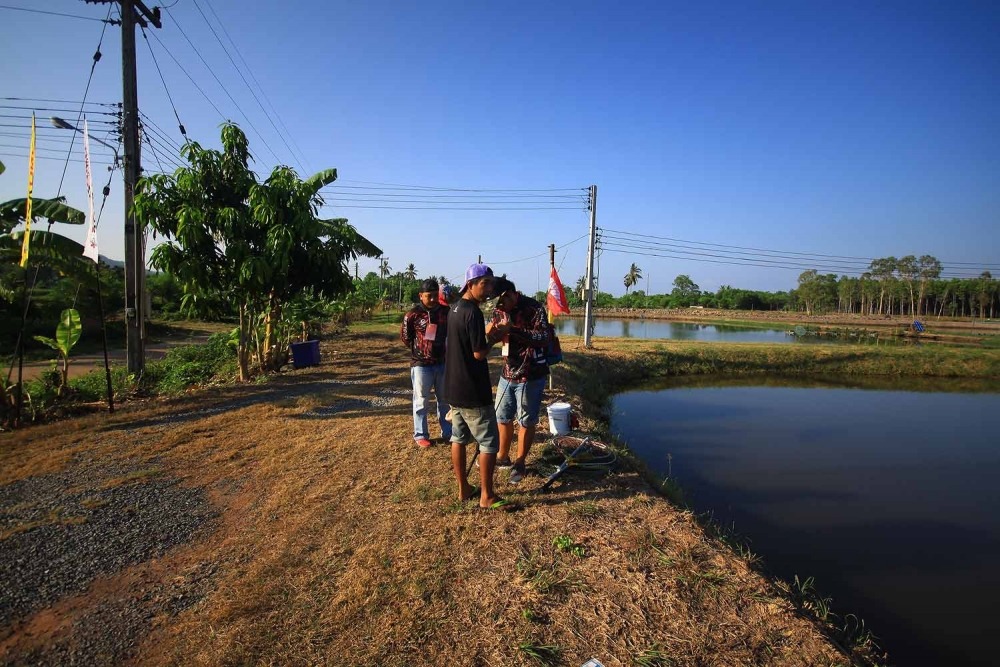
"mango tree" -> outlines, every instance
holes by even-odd
[[[248,166],[251,159],[245,134],[234,124],[226,123],[221,130],[222,150],[206,149],[189,140],[180,151],[190,165],[171,174],[152,175],[139,181],[134,208],[139,219],[167,240],[150,254],[153,267],[173,274],[182,285],[186,297],[196,299],[221,295],[235,305],[239,316],[238,353],[240,380],[249,380],[251,357],[255,356],[261,371],[273,370],[280,355],[275,344],[275,331],[285,303],[305,291],[330,299],[350,291],[351,283],[347,263],[361,255],[376,257],[381,252],[343,219],[322,220],[316,216],[323,202],[319,189],[337,179],[336,169],[324,170],[303,182],[290,167],[278,166],[262,184]]]

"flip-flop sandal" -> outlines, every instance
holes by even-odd
[[[479,487],[472,486],[469,497],[463,500],[463,502],[467,502],[478,501],[481,491]]]
[[[488,507],[480,507],[480,509],[484,510],[506,512],[513,512],[521,509],[521,505],[512,501],[506,499],[502,499],[493,503]]]

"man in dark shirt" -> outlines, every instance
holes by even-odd
[[[479,504],[481,508],[489,508],[504,502],[495,496],[493,488],[493,477],[499,442],[499,436],[488,369],[487,356],[492,345],[506,334],[506,327],[494,328],[488,340],[486,333],[485,320],[479,305],[492,296],[493,272],[486,264],[473,264],[468,268],[460,300],[449,308],[446,354],[444,398],[452,407],[452,447],[451,456],[454,473],[458,481],[459,500],[464,501],[474,498],[475,489],[469,485],[466,475],[466,445],[474,441],[478,443],[480,455],[480,477]]]
[[[503,276],[495,280],[494,292],[498,300],[492,319],[492,327],[507,323],[509,330],[503,341],[503,354],[504,362],[497,390],[498,399],[497,414],[500,441],[497,464],[501,467],[513,467],[510,478],[513,484],[522,480],[526,472],[526,460],[536,431],[546,378],[549,374],[546,353],[551,337],[546,310],[538,301],[517,291],[515,285]],[[516,458],[512,464],[509,457],[509,450],[513,439],[515,419],[520,428]]]
[[[450,406],[442,399],[445,364],[444,354],[447,329],[448,309],[438,303],[439,284],[433,279],[423,280],[418,296],[420,303],[411,308],[404,316],[401,327],[400,337],[403,343],[409,347],[411,354],[411,381],[413,389],[413,436],[418,446],[425,448],[430,446],[427,410],[432,388],[436,399],[438,419],[444,442],[451,438],[451,425],[446,418]]]

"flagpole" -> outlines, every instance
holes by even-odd
[[[549,244],[550,266],[550,274],[555,268],[554,260],[555,254],[555,244]],[[549,392],[553,390],[553,375],[551,367],[549,370],[548,385]],[[552,311],[552,309],[548,309],[547,317],[550,325],[554,325],[555,316]]]
[[[24,392],[23,385],[24,332],[26,324],[27,298],[28,268],[25,264],[24,269],[24,277],[22,287],[22,306],[21,310],[22,314],[20,332],[18,339],[18,369],[17,382],[18,392],[13,427],[17,429],[20,425],[23,403],[23,396]]]
[[[15,428],[20,426],[23,404],[24,391],[23,386],[24,331],[26,324],[27,306],[27,293],[28,271],[27,266],[29,258],[32,214],[32,203],[36,142],[36,126],[34,110],[32,114],[28,162],[28,172],[27,195],[25,209],[25,226],[20,265],[24,270],[24,279],[22,289],[22,317],[18,348],[18,395],[14,423]]]
[[[114,413],[114,406],[112,382],[109,364],[106,331],[105,310],[104,312],[100,272],[100,264],[99,261],[95,264],[95,273],[97,281],[97,290],[102,332],[102,341],[106,381],[107,397],[109,413]]]
[[[97,291],[102,332],[102,340],[108,405],[109,413],[114,413],[113,391],[107,349],[106,326],[101,283],[99,253],[97,241],[97,224],[94,212],[93,183],[89,147],[89,127],[85,117],[83,131],[85,174],[88,200],[88,230],[83,255],[95,261],[95,273],[97,285]]]

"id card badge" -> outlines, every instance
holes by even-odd
[[[502,346],[502,356],[504,357],[508,357],[509,355],[509,339],[507,338],[506,337]]]
[[[429,323],[426,328],[424,339],[427,341],[433,341],[436,339],[436,335],[437,325],[434,323]]]

